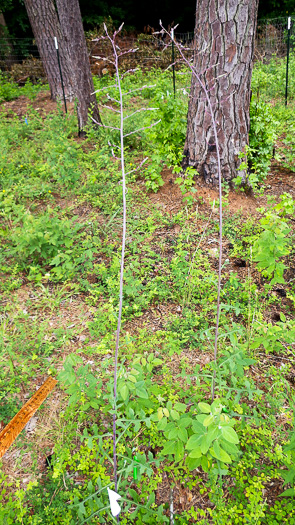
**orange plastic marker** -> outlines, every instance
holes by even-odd
[[[43,402],[56,385],[57,380],[51,377],[49,377],[41,387],[36,392],[0,433],[0,458],[1,458],[18,436]]]

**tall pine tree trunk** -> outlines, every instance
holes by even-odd
[[[78,101],[77,114],[78,112],[78,123],[80,134],[83,133],[83,129],[87,123],[89,109],[95,121],[100,122],[100,118],[98,108],[94,91],[93,80],[91,75],[89,58],[85,38],[83,27],[81,14],[78,0],[56,0],[58,15],[63,36],[66,43],[72,65],[72,69],[74,80],[74,91]]]
[[[258,4],[258,0],[197,0],[196,13],[194,64],[208,90],[217,126],[223,179],[229,181],[237,176],[237,169],[240,164],[239,153],[244,150],[248,140],[250,121],[249,114],[251,77]],[[191,95],[188,112],[188,125],[184,153],[184,166],[194,166],[207,182],[218,183],[216,148],[211,120],[204,94],[194,75],[191,86]],[[239,175],[245,178],[246,174],[240,171]]]
[[[58,42],[60,59],[66,98],[72,100],[75,95],[72,70],[72,66],[69,57],[67,46],[62,36],[62,33],[58,17],[53,0],[24,0],[25,5],[38,49],[46,74],[51,92],[52,99],[55,100],[63,97],[60,73],[58,65],[57,53],[55,48],[54,37],[57,37]]]

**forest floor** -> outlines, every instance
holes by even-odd
[[[112,335],[107,339],[99,320],[108,296],[108,305],[104,320],[112,319],[109,296],[118,289],[109,279],[116,279],[117,266],[112,267],[114,254],[119,253],[121,235],[120,214],[102,213],[101,208],[79,192],[55,187],[45,196],[26,199],[25,207],[44,214],[48,206],[62,217],[69,217],[87,229],[94,223],[98,245],[105,248],[92,247],[92,265],[78,276],[56,283],[45,274],[37,281],[31,278],[28,271],[17,264],[11,274],[2,267],[2,295],[0,302],[2,309],[2,337],[7,349],[1,356],[10,363],[6,378],[13,386],[6,391],[10,403],[4,407],[2,398],[0,422],[3,428],[17,411],[44,382],[50,373],[55,376],[63,369],[66,358],[73,354],[79,355],[92,373],[101,377],[105,388],[109,375],[101,376],[102,366],[112,373],[113,348]],[[204,260],[197,273],[197,287],[203,272],[206,279],[217,273],[218,233],[216,226],[218,219],[218,191],[198,178],[195,182],[194,204],[187,207],[172,170],[163,166],[162,177],[164,183],[156,193],[146,191],[144,178],[140,176],[130,184],[132,199],[127,213],[138,222],[138,227],[132,226],[127,233],[128,261],[134,256],[134,270],[127,269],[130,298],[144,293],[148,278],[157,282],[159,293],[153,289],[154,299],[134,305],[137,299],[127,300],[131,314],[124,317],[122,337],[131,341],[132,352],[144,354],[144,333],[149,334],[147,348],[163,360],[159,376],[155,374],[155,381],[161,384],[161,372],[167,389],[176,384],[175,399],[182,400],[180,372],[200,367],[200,371],[208,370],[213,360],[212,343],[194,339],[195,326],[189,315],[193,309],[200,319],[205,304],[206,321],[202,329],[214,328],[215,310],[206,307],[213,301],[211,292],[200,301],[197,296],[188,313],[189,296],[194,296],[194,290],[183,293],[182,267],[176,268],[175,253],[181,262],[193,261],[197,244]],[[295,174],[273,159],[263,193],[256,196],[230,189],[224,193],[224,245],[223,250],[224,282],[234,276],[238,297],[253,286],[251,298],[247,298],[239,310],[236,297],[222,322],[221,330],[231,322],[252,330],[247,324],[247,310],[267,327],[294,317],[294,301],[289,292],[293,285],[295,268],[294,252],[289,256],[284,283],[269,288],[247,252],[242,252],[243,238],[258,235],[255,229],[263,216],[262,208],[270,208],[268,196],[274,197],[271,206],[279,202],[282,194],[287,193],[295,199]],[[2,458],[2,470],[12,485],[7,493],[13,493],[16,486],[24,490],[36,479],[44,485],[49,472],[48,459],[54,454],[56,443],[64,441],[73,454],[78,450],[83,429],[91,427],[83,417],[77,419],[70,429],[72,445],[68,444],[66,420],[68,397],[64,387],[57,385],[26,428]],[[273,448],[292,427],[291,389],[294,393],[295,357],[287,344],[286,354],[275,349],[268,352],[261,346],[255,347],[256,359],[245,370],[253,391],[257,388],[261,393],[248,398],[245,393],[240,398],[249,411],[255,406],[261,422],[271,417],[270,434],[266,439],[271,439]],[[169,503],[174,482],[174,513],[181,515],[192,508],[205,511],[208,523],[212,523],[208,509],[214,509],[208,490],[200,491],[208,482],[207,474],[198,471],[198,484],[186,484],[179,469],[163,471],[154,467],[154,479],[158,475],[158,483],[155,489],[156,505]],[[0,110],[5,111],[7,120],[30,118],[31,111],[42,119],[58,110],[46,91],[40,91],[33,102],[22,96],[15,100],[3,103]],[[283,479],[269,474],[263,489],[263,500],[271,509],[283,489]],[[173,336],[183,327],[186,331],[187,341],[180,341],[175,352],[167,351],[166,330]],[[140,451],[152,450],[156,457],[162,451],[155,438],[149,446],[145,431]],[[75,485],[87,483],[89,473],[75,467]],[[224,498],[230,502],[235,481],[232,474],[224,490]],[[262,472],[265,459],[260,461],[259,451],[256,466],[249,466],[249,473]],[[97,286],[101,284],[99,273],[110,267],[109,277],[104,276],[105,296]],[[75,137],[76,144],[87,152],[94,146]],[[196,523],[196,518],[187,516],[182,523]],[[276,400],[271,407],[269,395],[272,389]],[[132,289],[140,276],[139,292]],[[95,410],[91,409],[91,423],[96,421]],[[287,515],[281,523],[295,523]],[[147,269],[144,275],[137,270],[145,264]],[[82,243],[82,250],[90,235],[89,230]],[[295,227],[293,218],[290,223],[293,231],[288,235],[293,236]],[[221,398],[225,398],[224,389],[220,386]],[[74,106],[69,104],[69,112],[74,113]],[[269,416],[262,413],[269,406]],[[5,233],[2,238],[7,241],[9,233]],[[281,429],[278,433],[273,418]],[[175,284],[177,291],[169,291]],[[135,349],[138,340],[140,350]],[[109,323],[114,331],[114,322]],[[234,402],[231,408],[236,413]],[[67,485],[67,477],[62,482]],[[17,281],[15,288],[11,283]]]

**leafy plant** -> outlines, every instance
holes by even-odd
[[[188,167],[185,172],[179,177],[175,178],[175,183],[179,185],[181,192],[184,197],[183,196],[183,201],[189,205],[193,205],[194,199],[193,195],[184,195],[189,192],[194,194],[197,190],[193,187],[194,185],[194,177],[198,174],[196,170],[190,167]]]
[[[29,262],[30,266],[30,272],[33,277],[40,272],[39,265],[43,266],[48,270],[51,266],[54,275],[54,272],[59,279],[68,273],[69,274],[74,270],[75,263],[71,256],[74,243],[76,239],[75,235],[81,230],[81,225],[72,219],[60,218],[54,213],[52,209],[48,208],[45,214],[39,216],[35,216],[29,213],[25,214],[21,221],[21,225],[17,225],[12,232],[9,240],[11,244],[11,248],[7,255],[16,259],[24,268]]]
[[[167,441],[162,451],[163,455],[173,455],[177,463],[184,458],[185,448],[188,452],[186,459],[187,466],[192,470],[200,466],[207,472],[212,467],[212,463],[217,460],[218,469],[224,469],[225,465],[231,463],[233,458],[237,457],[239,451],[236,445],[239,443],[239,439],[233,427],[235,423],[228,415],[222,412],[223,407],[219,400],[215,400],[211,405],[203,402],[198,403],[199,414],[195,416],[185,413],[186,407],[183,403],[177,403],[172,409],[172,404],[168,403],[166,409],[158,409],[157,417],[159,418],[158,429],[163,431]],[[168,422],[168,416],[173,420]]]
[[[277,137],[277,123],[274,118],[271,106],[264,103],[258,100],[253,99],[250,104],[250,121],[249,146],[246,146],[244,152],[240,153],[240,158],[244,159],[239,166],[239,170],[247,170],[247,178],[243,182],[239,175],[236,180],[237,185],[244,185],[256,190],[258,185],[266,178],[269,171],[271,160],[273,156],[273,152],[275,141]]]
[[[257,264],[258,269],[262,271],[262,275],[270,279],[270,284],[280,283],[284,282],[283,274],[286,267],[284,263],[280,261],[280,258],[289,254],[291,249],[288,237],[291,231],[286,220],[283,215],[287,212],[285,207],[284,200],[279,204],[272,209],[266,211],[262,208],[264,215],[260,221],[262,231],[254,243],[252,251],[253,259]],[[287,199],[287,206],[291,206]]]

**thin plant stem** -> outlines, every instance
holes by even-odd
[[[196,78],[204,93],[208,106],[211,118],[216,147],[217,157],[218,182],[219,188],[219,254],[218,277],[217,307],[216,323],[215,330],[214,355],[214,360],[215,366],[217,361],[217,345],[220,314],[220,294],[221,290],[222,256],[222,230],[223,226],[222,215],[222,180],[221,165],[218,136],[216,122],[212,105],[208,90],[195,68],[185,56],[179,43],[175,39],[174,43],[178,50],[183,60],[192,71],[192,75]],[[216,365],[215,368],[213,378],[211,397],[213,402],[215,396],[216,378]],[[169,34],[163,27],[161,21],[160,23],[163,31],[169,36]]]
[[[120,79],[117,49],[115,43],[116,34],[122,29],[115,32],[112,38],[108,35],[107,27],[104,25],[105,32],[111,43],[113,50],[116,75],[119,94],[120,116],[120,133],[121,155],[122,188],[123,208],[122,240],[120,274],[119,308],[117,325],[116,338],[114,372],[114,397],[113,420],[113,453],[115,490],[117,493],[118,485],[117,463],[116,440],[116,423],[117,401],[117,375],[118,361],[119,345],[121,324],[123,300],[123,289],[124,267],[125,250],[126,240],[126,228],[127,224],[126,217],[126,181],[125,170],[124,147],[124,117],[123,98]],[[119,521],[118,516],[116,521]]]

